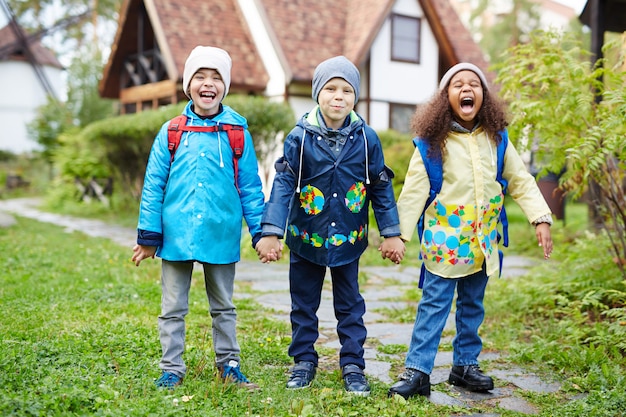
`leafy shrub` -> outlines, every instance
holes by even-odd
[[[409,163],[415,148],[412,142],[412,135],[401,133],[393,130],[378,132],[383,149],[386,165],[393,170],[395,176],[393,180],[394,190],[397,198],[404,182]]]
[[[54,160],[60,174],[57,184],[63,190],[56,193],[61,200],[75,194],[73,184],[76,178],[87,180],[94,178],[114,177],[117,184],[116,188],[136,199],[141,193],[146,164],[155,136],[165,122],[181,113],[186,103],[181,103],[174,105],[166,106],[158,110],[118,116],[96,121],[81,130],[64,133],[60,139],[61,145],[55,153]],[[268,148],[272,138],[284,129],[291,127],[294,122],[292,113],[286,104],[272,103],[261,97],[245,97],[229,96],[226,103],[231,105],[248,119],[249,129],[255,143],[255,147]]]
[[[506,59],[498,67],[498,81],[502,86],[501,95],[509,104],[512,116],[510,134],[518,149],[533,148],[536,159],[543,164],[540,176],[549,172],[558,173],[566,169],[560,180],[561,188],[575,198],[590,190],[591,202],[598,215],[597,220],[607,232],[611,243],[611,251],[620,261],[615,263],[626,280],[626,199],[624,192],[626,165],[626,100],[625,75],[621,63],[613,68],[607,60],[602,60],[595,66],[590,63],[590,56],[570,34],[538,31],[532,34],[529,42],[511,48]],[[623,44],[622,40],[605,45],[605,55],[619,51]],[[599,104],[596,99],[600,96],[604,99]]]

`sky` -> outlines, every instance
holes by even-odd
[[[572,7],[576,12],[579,16],[583,9],[587,1],[588,0],[553,0],[555,1],[562,4]]]

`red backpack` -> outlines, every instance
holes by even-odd
[[[190,126],[186,125],[187,119],[186,115],[179,115],[171,120],[168,127],[168,148],[171,155],[170,164],[174,159],[175,153],[179,145],[183,131],[204,132],[209,132],[226,131],[233,154],[234,173],[235,185],[239,191],[238,182],[238,160],[243,155],[245,137],[244,136],[244,127],[239,125],[221,124],[210,126]]]

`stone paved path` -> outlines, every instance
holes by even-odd
[[[368,277],[361,289],[369,310],[364,317],[368,331],[368,339],[365,352],[367,374],[387,384],[393,383],[398,377],[391,372],[391,361],[403,360],[404,354],[390,355],[379,352],[375,346],[398,345],[409,345],[413,324],[389,323],[378,311],[382,309],[405,309],[409,304],[398,300],[399,295],[417,286],[419,268],[390,265],[383,267],[362,267],[361,271]],[[525,414],[535,414],[539,412],[520,395],[521,391],[545,393],[559,391],[560,385],[556,382],[542,380],[538,376],[516,367],[502,367],[497,364],[500,354],[496,352],[483,352],[480,358],[481,364],[487,364],[488,374],[497,379],[496,388],[488,393],[472,393],[446,384],[452,360],[452,352],[438,352],[431,378],[433,389],[429,400],[437,404],[469,409],[478,402]],[[24,199],[0,200],[0,228],[15,225],[14,215],[60,225],[68,232],[79,231],[90,236],[108,238],[130,249],[135,243],[136,230],[109,225],[98,221],[42,212],[37,209],[38,199]],[[255,300],[273,310],[275,318],[289,322],[290,301],[288,290],[288,263],[283,260],[277,263],[265,264],[247,261],[240,262],[237,267],[237,280],[244,282],[255,292]],[[329,281],[324,286],[322,302],[319,310],[320,334],[318,344],[338,350],[340,346],[335,332],[336,323],[332,307],[332,296]],[[512,279],[524,273],[532,263],[523,257],[505,256],[502,279]],[[335,367],[339,357],[320,357],[320,366]],[[454,319],[451,314],[446,328],[454,330]],[[483,417],[495,417],[501,414],[479,414]],[[444,337],[443,342],[450,342],[452,337]],[[239,292],[239,297],[252,296]],[[469,413],[457,417],[472,417]]]

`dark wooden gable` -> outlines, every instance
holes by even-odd
[[[159,47],[153,26],[143,1],[139,0],[127,0],[122,8],[119,20],[119,25],[109,60],[104,71],[104,76],[100,85],[101,96],[111,98],[120,98],[121,113],[132,113],[166,104],[177,103],[182,97],[177,91],[176,73],[168,73],[167,66]]]
[[[221,47],[229,52],[233,60],[230,91],[238,93],[258,93],[265,89],[268,77],[259,54],[254,45],[251,34],[239,9],[236,0],[224,0],[209,2],[200,2],[193,0],[126,0],[122,6],[118,23],[118,28],[109,59],[99,86],[101,97],[120,99],[121,113],[131,113],[188,100],[182,91],[182,76],[185,60],[192,49],[198,45],[209,45]]]

